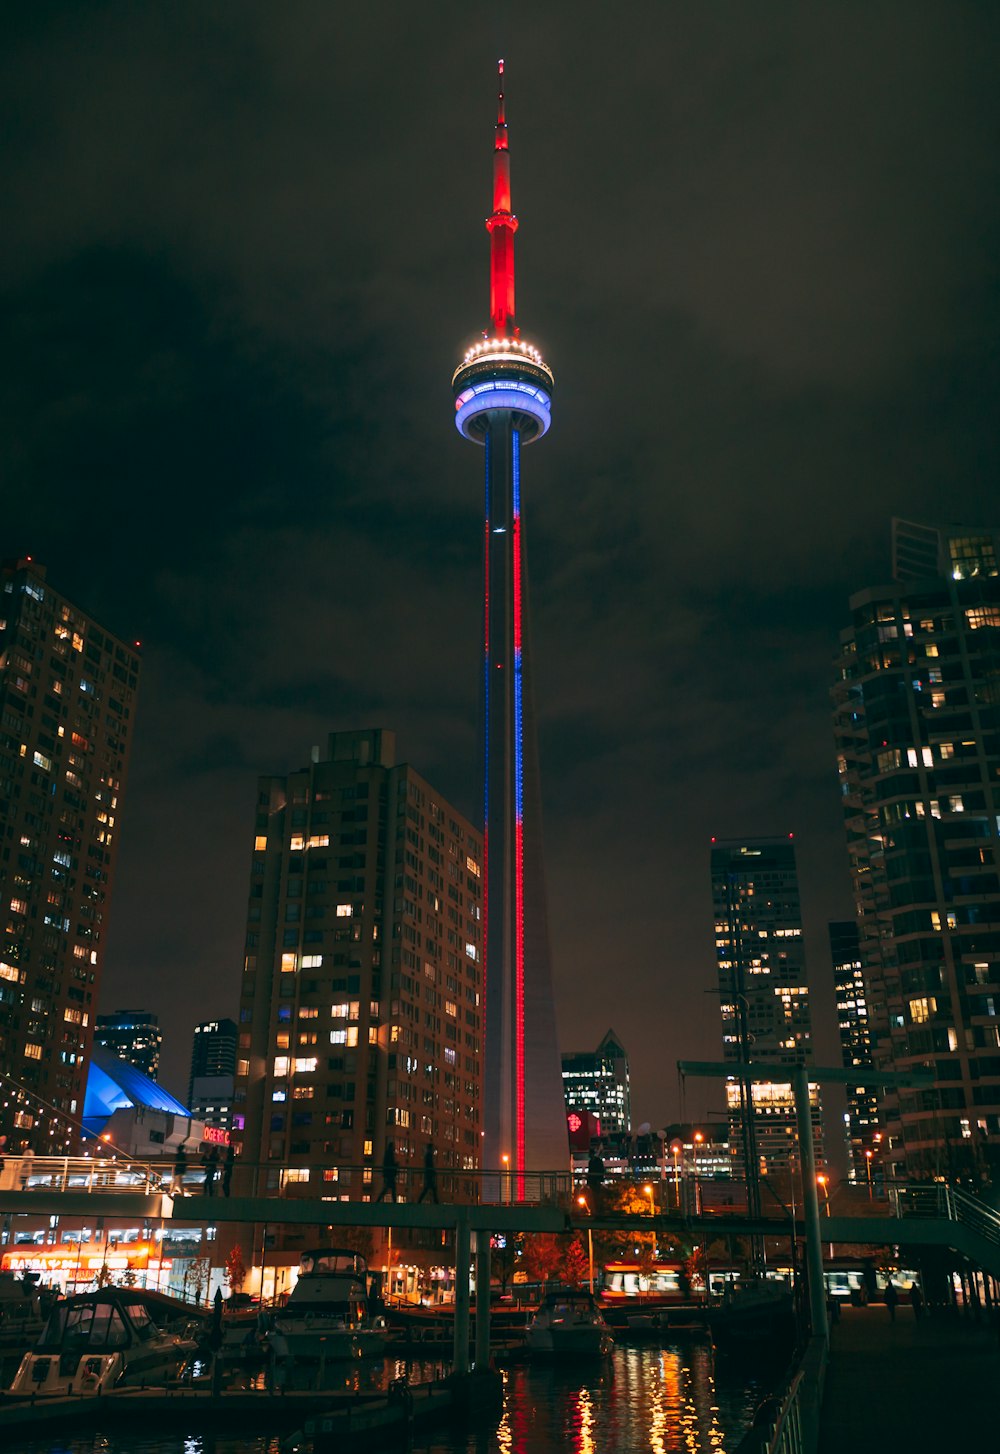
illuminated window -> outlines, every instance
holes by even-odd
[[[317,1019],[319,1013],[318,1008],[313,1006],[311,1007],[302,1006],[299,1010],[299,1019]]]
[[[368,1036],[368,1041],[370,1045],[378,1045],[378,1027],[374,1025],[369,1027]]]
[[[236,1075],[240,1077],[247,1077],[249,1072],[249,1059],[240,1059],[237,1063]]]
[[[282,954],[281,959],[281,973],[294,972],[297,967],[297,954],[293,952],[287,952]]]
[[[293,834],[290,839],[289,847],[291,851],[301,851],[304,847],[305,842],[304,835],[300,834]]]
[[[936,997],[919,997],[910,1000],[909,1006],[912,1022],[917,1023],[924,1023],[937,1011]]]
[[[985,627],[1000,627],[1000,607],[994,606],[979,606],[966,609],[965,614],[969,628],[973,630]]]
[[[340,1003],[331,1005],[331,1017],[347,1019],[349,1007],[347,1003]]]
[[[298,1074],[306,1074],[313,1073],[317,1070],[318,1060],[316,1057],[300,1057],[294,1059],[294,1071]]]
[[[467,855],[466,864],[467,870],[477,878],[481,877],[481,869],[479,864],[471,857]]]
[[[337,905],[336,910],[336,916],[339,918],[351,917],[353,913],[353,906],[349,903],[342,903]]]
[[[307,1168],[289,1168],[284,1172],[285,1180],[290,1183],[305,1183],[309,1181],[310,1177],[310,1170]]]
[[[343,1045],[347,1043],[347,1033],[346,1029],[340,1029],[330,1031],[330,1043],[336,1045]]]
[[[42,1049],[41,1045],[33,1042],[28,1042],[25,1047],[24,1052],[24,1056],[31,1059],[40,1060],[42,1056]]]
[[[308,1085],[299,1085],[293,1088],[293,1099],[314,1099],[315,1087]]]
[[[347,1027],[346,1036],[346,1045],[350,1047],[358,1045],[358,1029],[357,1025],[351,1025]]]
[[[306,847],[308,848],[325,847],[329,846],[330,841],[329,834],[323,834],[321,835],[313,835],[307,840]]]
[[[322,954],[311,954],[302,956],[301,965],[302,969],[313,968],[318,968],[322,966],[323,958]]]
[[[330,1167],[324,1169],[322,1175],[324,1181],[329,1182],[335,1182],[339,1180],[339,1167]]]
[[[28,907],[26,900],[18,898],[12,898],[10,902],[10,908],[12,912],[21,915],[26,915]]]
[[[275,1048],[279,1050],[288,1050],[290,1043],[290,1037],[288,1032],[277,1032],[275,1038]]]
[[[267,843],[266,835],[257,835],[255,838],[255,843],[254,845],[255,851],[262,851],[266,849]]]
[[[288,1074],[289,1060],[288,1056],[279,1056],[274,1058],[273,1067],[273,1074],[277,1077],[283,1077]]]
[[[52,760],[38,751],[34,751],[33,761],[35,765],[41,767],[47,771],[50,771],[52,767]]]

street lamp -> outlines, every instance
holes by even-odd
[[[865,1149],[865,1155],[869,1200],[873,1201],[872,1159],[874,1154],[872,1149]]]
[[[693,1157],[694,1179],[694,1211],[696,1216],[700,1214],[701,1208],[700,1189],[698,1163],[698,1149],[704,1142],[705,1138],[703,1133],[696,1131],[693,1135]]]
[[[816,1175],[816,1180],[818,1184],[822,1189],[824,1194],[826,1214],[828,1218],[831,1216],[830,1205],[829,1180],[827,1174],[821,1172]],[[829,1254],[832,1261],[834,1254],[834,1247],[832,1242],[829,1243]]]
[[[645,1184],[642,1189],[649,1199],[651,1216],[655,1216],[656,1210],[654,1196],[654,1187],[650,1184]]]
[[[674,1172],[675,1200],[678,1214],[681,1210],[681,1197],[680,1164],[683,1148],[682,1142],[675,1139],[671,1144],[671,1150],[674,1161]]]
[[[501,1158],[504,1169],[504,1183],[502,1193],[502,1202],[509,1203],[510,1199],[510,1189],[509,1154],[504,1153]]]
[[[588,1245],[589,1289],[592,1297],[594,1292],[594,1266],[593,1243],[592,1227],[589,1222],[587,1227]],[[586,1211],[588,1216],[591,1215],[589,1206],[586,1197],[582,1194],[577,1197],[577,1204]]]

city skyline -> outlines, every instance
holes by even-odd
[[[455,36],[445,22],[402,16],[386,49],[376,16],[336,17],[306,6],[295,29],[252,5],[236,20],[200,16],[163,33],[153,17],[112,8],[90,24],[84,57],[73,14],[21,17],[3,63],[19,117],[5,161],[13,227],[3,273],[9,307],[2,463],[10,501],[3,555],[34,554],[59,590],[123,639],[144,641],[144,675],[101,1008],[139,1002],[161,1013],[166,1084],[182,1085],[193,1022],[233,1012],[240,979],[248,783],[334,731],[378,722],[469,817],[477,810],[476,692],[479,490],[447,419],[447,371],[483,275],[467,219],[489,210],[479,157],[496,54],[517,73],[518,179],[524,308],[559,379],[560,428],[532,460],[532,576],[546,843],[561,1050],[594,1041],[612,1018],[630,1051],[636,1119],[677,1120],[675,1058],[718,1053],[708,862],[710,836],[796,832],[807,948],[817,986],[827,968],[826,923],[851,913],[826,690],[850,594],[890,580],[889,519],[989,521],[996,464],[998,194],[982,141],[994,108],[995,16],[968,23],[916,6],[901,51],[894,18],[798,17],[795,26],[736,13],[726,26],[640,5],[629,33],[597,9],[580,25],[559,5],[511,38],[476,16]],[[818,1061],[837,1056],[832,1000],[815,1028]],[[689,1092],[689,1116],[723,1104],[720,1088]],[[365,597],[375,574],[393,587],[380,608]],[[156,1002],[168,975],[185,991],[179,1005]],[[208,44],[217,64],[209,80],[195,61]],[[420,122],[410,119],[413,76],[420,77]]]

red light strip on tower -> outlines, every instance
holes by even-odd
[[[523,824],[523,720],[522,671],[522,552],[520,498],[520,434],[517,428],[511,428],[511,441],[513,528],[513,596],[515,804],[515,1136],[519,1199],[524,1199],[525,1139],[525,990]]]

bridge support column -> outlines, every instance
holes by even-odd
[[[490,1234],[482,1230],[476,1231],[476,1318],[475,1367],[481,1371],[489,1367],[490,1353],[490,1273],[491,1269]]]
[[[470,1304],[471,1237],[468,1213],[464,1208],[458,1208],[455,1241],[455,1309],[453,1355],[453,1367],[456,1374],[465,1374],[469,1372]]]
[[[806,1241],[806,1255],[811,1327],[814,1337],[828,1339],[828,1327],[823,1266],[820,1216],[817,1188],[813,1133],[808,1081],[808,1066],[796,1065],[792,1077],[796,1109],[803,1189],[803,1200]]]

